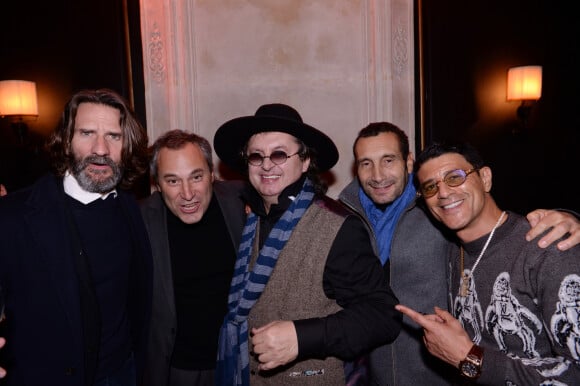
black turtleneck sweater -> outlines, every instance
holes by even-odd
[[[185,224],[171,212],[167,210],[167,225],[173,276],[174,293],[177,318],[177,332],[171,366],[188,370],[203,370],[215,368],[219,330],[227,309],[227,301],[235,261],[236,251],[232,243],[222,212],[214,195],[206,212],[200,221],[194,224]]]

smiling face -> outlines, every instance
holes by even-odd
[[[167,208],[184,223],[191,224],[199,222],[207,210],[211,202],[214,177],[199,146],[188,142],[186,145],[178,149],[161,148],[158,155],[158,179],[157,184]]]
[[[123,133],[120,124],[120,111],[110,106],[92,103],[82,103],[78,108],[75,120],[74,134],[71,143],[71,149],[74,159],[70,172],[77,180],[80,186],[86,191],[100,193],[106,193],[114,189],[122,177],[122,172],[120,164],[123,145]]]
[[[358,139],[354,150],[357,168],[357,176],[361,186],[365,192],[376,205],[387,205],[391,203],[402,194],[407,183],[409,170],[412,170],[413,164],[413,159],[410,153],[405,161],[401,153],[398,138],[394,133],[388,132],[382,132],[375,136],[366,137],[362,137]]]
[[[248,164],[248,171],[249,181],[263,199],[266,210],[269,211],[270,205],[278,203],[278,197],[283,190],[290,185],[295,182],[307,171],[310,164],[310,159],[302,160],[299,155],[288,158],[285,162],[279,165],[274,164],[268,157],[264,159],[262,165],[258,166]],[[300,146],[296,138],[289,134],[281,132],[264,132],[253,135],[249,140],[247,146],[246,155],[256,153],[266,156],[277,150],[283,151],[288,155],[294,154],[299,151]]]
[[[417,178],[420,185],[430,182],[437,182],[438,189],[437,193],[429,198],[425,198],[425,202],[434,217],[451,229],[457,232],[458,236],[465,241],[471,241],[490,232],[500,213],[489,193],[491,186],[491,170],[487,167],[483,167],[478,171],[469,174],[463,184],[455,187],[450,187],[440,180],[450,171],[459,169],[468,170],[474,167],[462,155],[455,153],[447,153],[438,157],[432,158],[423,163],[417,172]]]

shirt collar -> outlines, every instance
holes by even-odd
[[[104,200],[112,194],[116,197],[118,193],[117,193],[116,189],[104,194],[98,193],[89,192],[83,189],[79,184],[75,177],[67,171],[64,177],[63,184],[65,193],[80,202],[86,205],[98,199]]]

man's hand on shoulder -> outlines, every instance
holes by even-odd
[[[557,243],[557,249],[564,251],[569,249],[580,243],[580,219],[568,212],[555,210],[538,209],[531,212],[526,216],[532,228],[526,235],[526,240],[530,241],[550,228],[553,228],[538,241],[539,248],[545,248],[564,236],[569,235],[563,240]]]

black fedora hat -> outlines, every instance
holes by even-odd
[[[320,171],[327,171],[335,165],[339,157],[338,151],[333,141],[325,134],[313,127],[304,123],[298,112],[293,108],[285,104],[275,103],[260,106],[254,115],[235,118],[221,125],[214,136],[214,148],[219,158],[231,168],[237,171],[245,172],[246,168],[242,152],[250,137],[260,132],[284,132],[297,138],[316,151],[316,165]]]

